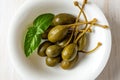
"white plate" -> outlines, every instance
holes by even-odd
[[[35,53],[28,58],[26,58],[24,53],[23,46],[25,32],[27,28],[28,25],[33,22],[34,19],[39,15],[43,13],[53,13],[55,14],[64,12],[69,13],[76,15],[77,15],[79,11],[73,4],[73,0],[41,0],[29,1],[25,2],[16,14],[13,19],[10,25],[8,39],[8,49],[10,54],[10,58],[14,66],[18,73],[22,76],[24,80],[94,80],[101,72],[105,66],[109,57],[111,48],[111,34],[110,29],[104,29],[97,27],[94,28],[94,32],[90,34],[90,38],[89,43],[90,41],[89,48],[90,49],[91,49],[96,46],[97,42],[102,42],[103,45],[93,53],[84,57],[85,58],[81,59],[75,68],[71,70],[63,70],[58,66],[53,68],[46,66],[44,58],[39,57],[36,53]],[[108,23],[103,13],[102,12],[95,4],[90,3],[86,5],[85,11],[87,15],[89,20],[94,19],[92,18],[97,18],[99,23],[108,25]]]

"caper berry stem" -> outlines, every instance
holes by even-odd
[[[91,24],[93,20],[86,22],[78,22],[73,24],[63,25],[63,26],[75,28],[75,24],[77,26],[87,24]],[[106,28],[105,29],[110,27],[106,25],[97,24],[99,23],[95,23],[92,25],[97,26],[102,28]]]
[[[74,34],[73,30],[72,33],[68,41],[64,46],[64,47],[68,45],[70,42]],[[87,30],[83,30],[82,33],[84,33],[80,36],[85,35],[83,34],[89,30],[89,28],[88,28]],[[94,19],[91,21],[90,22],[94,22],[95,21],[96,23],[96,19]],[[91,24],[93,25],[95,23]],[[75,43],[77,43],[76,41]]]
[[[81,52],[89,54],[93,52],[101,46],[103,44],[100,42],[98,42],[97,46],[93,49],[89,51],[82,50],[78,52]]]
[[[88,2],[88,0],[84,0],[84,3],[87,4]]]
[[[74,39],[76,39],[76,38],[78,31],[77,27],[75,27],[79,25],[74,25],[75,29],[73,29],[72,33],[68,41],[64,46],[67,46],[70,42],[71,41],[73,36],[75,35]],[[76,22],[75,22],[76,24],[79,20],[81,14],[83,10],[80,10],[80,11],[77,18],[76,17]],[[74,2],[75,7],[76,6],[79,6],[78,2]],[[85,0],[84,3],[82,7],[82,9],[83,9],[85,5]],[[75,34],[74,35],[74,33],[75,33]]]
[[[91,21],[85,22],[78,22],[73,24],[63,25],[61,26],[65,26],[69,28],[70,27],[75,28],[75,26],[83,25],[86,24],[90,24],[94,21],[92,19]],[[95,24],[96,23],[92,24],[95,25]]]
[[[93,20],[86,22],[78,22],[73,24],[63,25],[61,26],[65,26],[69,28],[70,27],[75,28],[75,26],[77,26],[87,24],[91,24]],[[103,28],[109,28],[109,26],[105,25],[97,24],[99,23],[95,23],[92,25],[97,26]]]
[[[106,26],[108,25],[103,25],[96,23],[92,25],[103,28],[105,29],[110,27]],[[90,27],[87,32],[92,32],[92,29]]]
[[[82,12],[86,22],[88,22],[87,17],[85,13],[82,8],[78,5],[78,7],[81,11]],[[86,24],[85,28],[86,28],[88,24]]]
[[[78,27],[76,26],[75,25],[74,34],[75,32],[74,36],[74,40],[75,40],[78,32]],[[76,19],[76,24],[78,22],[82,12],[80,10],[78,16]],[[77,5],[75,1],[74,4],[76,6],[78,6],[78,3]],[[82,10],[84,7],[85,6],[82,6]]]
[[[78,2],[76,1],[74,1],[74,5],[78,7],[79,9],[80,7],[80,11],[76,20],[76,22],[78,22],[81,15],[83,13],[85,15],[84,18],[86,15],[84,13],[83,9],[84,9],[86,3],[87,5],[87,0],[84,0],[82,7],[82,9],[80,6]],[[86,21],[87,21],[87,17],[86,16]]]
[[[83,10],[85,6],[86,3],[87,5],[87,0],[84,0],[82,7],[82,9],[80,6],[77,0],[76,2],[75,0],[74,4],[76,4],[76,5],[79,9],[81,11],[80,15],[82,13],[84,17],[86,22],[88,22],[87,17],[84,11]],[[86,25],[86,27],[87,27],[87,26]]]
[[[93,24],[97,22],[97,19],[94,18],[91,24],[89,25],[91,26],[86,27],[86,29],[80,34],[78,36],[76,39],[75,41],[74,39],[74,43],[78,43],[76,42],[86,33],[89,29],[90,28],[94,25]]]
[[[110,28],[106,25],[103,25],[95,23],[94,25],[99,27],[103,28],[107,29],[105,28]]]
[[[73,28],[74,29],[74,26],[75,27],[77,27],[73,25],[78,25],[87,24],[91,24],[92,21],[88,21],[90,22],[81,22],[73,24],[65,25],[63,26],[69,27],[73,27]],[[72,32],[72,33],[69,39],[65,45],[63,47],[67,46],[71,41],[73,37],[74,34],[74,30]]]
[[[77,23],[79,19],[79,18],[82,12],[85,19],[85,21],[88,22],[85,12],[83,10],[85,6],[85,5],[87,2],[88,1],[84,0],[82,7],[82,9],[80,6],[78,2],[79,1],[74,1],[74,5],[78,7],[80,11],[80,12],[76,20]],[[74,40],[75,40],[79,31],[78,32],[78,27],[75,27],[75,35]],[[86,24],[85,28],[86,28],[88,24]]]
[[[94,20],[87,22],[81,22],[73,24],[66,25],[67,27],[74,27],[72,28],[77,27],[73,25],[77,25],[80,24],[78,25],[83,24],[91,24],[93,21]],[[74,30],[73,30],[71,35],[68,41],[67,42],[63,47],[67,46],[70,42],[72,39],[74,34]],[[82,30],[81,32],[85,31],[86,30]],[[65,25],[64,25],[64,26],[65,26]]]
[[[73,30],[72,33],[69,39],[65,45],[63,47],[67,46],[70,42],[71,41],[74,34]]]
[[[92,32],[92,29],[89,28],[87,32]],[[80,34],[81,33],[86,30],[79,30]]]

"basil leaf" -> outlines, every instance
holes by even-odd
[[[26,57],[27,57],[38,47],[40,42],[41,42],[41,35],[37,33],[37,28],[33,27],[32,27],[30,28],[29,28],[28,32],[27,32],[24,44],[24,48]]]
[[[24,49],[26,57],[30,56],[39,45],[41,41],[41,34],[43,34],[46,29],[47,31],[47,29],[51,24],[54,17],[54,15],[50,13],[46,13],[48,14],[43,14],[39,16],[35,19],[33,23],[33,27],[28,28],[28,30],[25,38],[24,45]]]
[[[49,24],[50,26],[54,17],[54,15],[50,13],[45,13],[47,14],[43,14],[39,16],[34,20],[33,24],[34,26],[39,28],[43,30],[44,32],[49,26]]]

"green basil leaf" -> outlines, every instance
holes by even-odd
[[[24,45],[24,49],[26,57],[30,56],[39,45],[41,41],[41,34],[43,34],[46,29],[47,31],[47,29],[51,24],[54,17],[54,15],[50,13],[46,13],[48,14],[43,14],[39,16],[35,19],[33,23],[33,27],[28,28],[28,29],[25,39]]]
[[[37,28],[33,27],[29,28],[28,32],[27,32],[24,44],[24,48],[26,57],[28,57],[32,52],[33,54],[33,52],[39,45],[41,41],[41,34],[38,34],[37,32]]]
[[[49,24],[50,26],[54,17],[54,15],[50,13],[45,13],[47,14],[43,14],[39,16],[34,20],[33,25],[38,28],[42,29],[44,32],[49,26]]]

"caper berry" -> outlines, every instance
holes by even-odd
[[[72,15],[67,13],[62,13],[57,15],[56,15],[54,19],[53,20],[53,24],[54,26],[59,25],[70,24],[74,23],[76,19],[75,16]]]
[[[64,61],[64,59],[61,63],[61,68],[66,69],[64,70],[68,69],[73,68],[78,60],[79,56],[78,53],[75,58],[71,61]]]
[[[38,50],[38,55],[43,57],[46,56],[46,50],[51,44],[52,46],[52,43],[48,41],[43,42],[39,47]]]
[[[60,42],[57,43],[59,46],[64,47],[64,46],[68,41],[70,37],[70,33],[68,33],[66,37],[67,38],[65,38]]]
[[[61,54],[61,52],[62,48],[60,46],[56,45],[52,45],[50,46],[46,49],[46,53],[48,57],[56,57]]]
[[[42,34],[42,38],[45,39],[49,38],[48,37],[48,34],[49,32],[53,27],[54,26],[49,26],[49,28]]]
[[[86,37],[87,39],[86,34],[84,34],[78,41],[78,50],[80,51],[84,49],[86,45]]]
[[[77,45],[74,43],[72,43],[70,44],[63,49],[62,54],[62,59],[66,61],[72,61],[75,57],[77,54],[78,48],[77,50]]]
[[[64,39],[68,32],[68,27],[62,26],[63,25],[59,25],[57,26],[56,26],[50,30],[50,32],[48,34],[48,40],[52,42],[62,41],[60,40]]]
[[[56,65],[61,61],[61,57],[59,56],[57,57],[52,58],[50,57],[46,57],[46,63],[48,66],[52,67]]]

